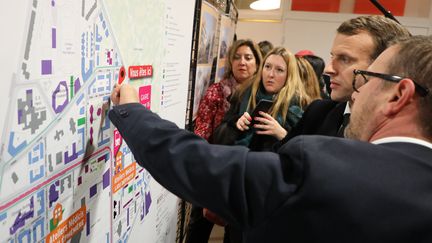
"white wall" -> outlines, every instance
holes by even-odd
[[[245,39],[249,38],[257,42],[257,43],[263,40],[267,40],[277,46],[282,45],[283,35],[284,37],[283,30],[283,25],[281,22],[277,23],[250,22],[246,21],[239,21],[237,24],[236,33],[238,39]]]
[[[338,26],[345,20],[358,16],[353,14],[340,14],[318,13],[313,13],[291,12],[284,20],[284,41],[282,45],[295,52],[301,49],[309,49],[315,52],[319,56],[323,57],[325,60],[329,60],[330,56],[329,52]],[[421,34],[425,35],[430,34],[431,25],[428,19],[401,18],[397,18],[403,25],[407,27],[412,34]]]
[[[269,40],[276,46],[281,45],[289,49],[294,53],[302,49],[308,49],[313,51],[325,60],[329,60],[329,53],[331,46],[337,27],[345,20],[358,16],[353,14],[318,13],[308,12],[301,12],[287,11],[284,15],[283,20],[278,21],[273,19],[274,22],[251,22],[251,12],[247,13],[248,20],[243,19],[241,10],[236,31],[238,38],[250,38],[258,42],[262,40]],[[419,34],[428,35],[432,33],[432,24],[431,19],[406,17],[398,17],[398,20],[409,29],[412,34]]]

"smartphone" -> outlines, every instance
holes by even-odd
[[[254,118],[257,116],[261,116],[259,113],[260,111],[267,112],[269,111],[273,104],[273,101],[264,99],[263,99],[259,101],[259,102],[253,111],[252,110],[251,116],[252,120],[251,125],[253,125],[257,122]]]

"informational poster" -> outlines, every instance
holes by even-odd
[[[210,78],[213,61],[217,54],[213,51],[217,48],[216,44],[215,39],[218,29],[219,13],[217,9],[205,1],[203,1],[201,8],[201,14],[199,35],[197,64],[195,78],[195,90],[194,94],[193,115],[194,120],[198,109],[199,103],[204,94],[211,82]]]
[[[215,78],[215,82],[219,82],[222,78],[224,74],[225,70],[226,61],[228,57],[228,51],[233,42],[235,31],[235,29],[236,25],[234,20],[225,15],[221,15],[220,22],[220,26],[219,30],[220,32],[219,36],[218,55],[218,59]]]
[[[142,104],[182,127],[185,121],[186,103],[195,1],[157,0],[91,0],[85,1],[63,0],[19,0],[1,2],[0,31],[5,34],[0,45],[0,66],[3,94],[0,98],[0,221],[1,242],[175,242],[178,199],[157,183],[146,170],[139,166],[119,133],[106,117],[111,105],[109,97],[114,84],[129,83],[136,87]]]

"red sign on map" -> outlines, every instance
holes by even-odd
[[[152,65],[142,65],[138,66],[130,66],[128,70],[129,72],[129,79],[134,79],[147,77],[151,77],[153,73]]]
[[[139,88],[139,95],[140,103],[144,105],[147,109],[151,109],[151,85],[147,85]]]
[[[122,66],[119,71],[118,84],[122,84],[123,80],[124,81],[126,73],[125,72],[125,68]]]

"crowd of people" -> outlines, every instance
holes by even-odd
[[[338,28],[330,51],[331,59],[326,63],[311,51],[305,50],[294,53],[283,47],[275,47],[267,41],[257,44],[251,40],[237,40],[230,46],[224,79],[210,86],[200,103],[195,122],[194,133],[177,128],[175,124],[162,119],[139,104],[137,90],[126,84],[115,87],[111,95],[114,106],[108,115],[130,148],[138,163],[149,171],[161,185],[193,205],[186,243],[207,242],[214,222],[226,227],[225,242],[432,242],[432,207],[429,202],[432,198],[432,113],[431,79],[432,71],[432,38],[428,36],[412,36],[406,28],[391,19],[380,16],[360,16],[344,21]],[[257,110],[262,100],[270,104],[265,110]],[[330,76],[330,87],[325,86],[323,74]]]

